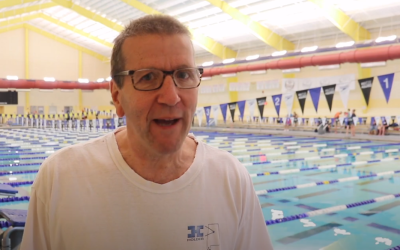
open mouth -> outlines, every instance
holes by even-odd
[[[164,126],[171,126],[176,124],[180,119],[154,119],[154,120],[157,125]]]

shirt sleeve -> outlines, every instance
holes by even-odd
[[[27,220],[25,225],[23,237],[21,245],[20,250],[50,250],[49,235],[49,223],[45,204],[38,198],[37,193],[33,186],[31,190],[31,195],[29,203]]]
[[[250,176],[246,173],[242,195],[242,217],[239,225],[238,236],[236,241],[235,250],[259,249],[268,250],[272,250],[273,248],[268,232],[267,228],[260,204],[257,196],[254,189]]]

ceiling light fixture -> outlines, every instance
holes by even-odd
[[[259,57],[258,53],[257,55],[255,55],[247,56],[246,59],[247,61],[254,60],[258,59]]]
[[[377,43],[379,43],[387,41],[393,41],[398,37],[395,35],[390,35],[392,36],[383,37],[379,37],[374,41]]]
[[[282,56],[286,54],[288,52],[285,50],[281,51],[279,51],[272,53],[272,55],[273,57]]]
[[[202,63],[203,68],[204,67],[211,66],[215,63],[213,61],[210,61]]]
[[[354,45],[356,43],[353,41],[350,41],[346,42],[341,42],[337,44],[336,43],[336,48],[341,48],[350,47]]]
[[[223,64],[227,64],[235,62],[235,58],[229,58],[231,59],[227,59],[223,60]]]
[[[312,52],[317,50],[318,48],[318,46],[312,46],[310,47],[305,47],[302,49],[301,50],[302,53]]]

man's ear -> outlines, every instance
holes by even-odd
[[[113,78],[110,82],[110,90],[113,103],[116,109],[116,114],[117,112],[118,117],[123,117],[125,114],[123,108],[121,104],[121,100],[122,96],[121,97],[122,91],[123,90],[119,88],[116,83],[114,79]]]

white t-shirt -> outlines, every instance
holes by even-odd
[[[164,250],[268,250],[272,247],[260,206],[247,170],[232,155],[198,141],[194,162],[181,177],[166,184],[159,184],[145,180],[131,169],[124,160],[118,149],[114,133],[110,133],[105,136],[60,150],[47,159],[42,165],[32,188],[27,220],[21,250],[33,249],[44,250],[74,250],[78,249],[91,250],[129,249]]]

